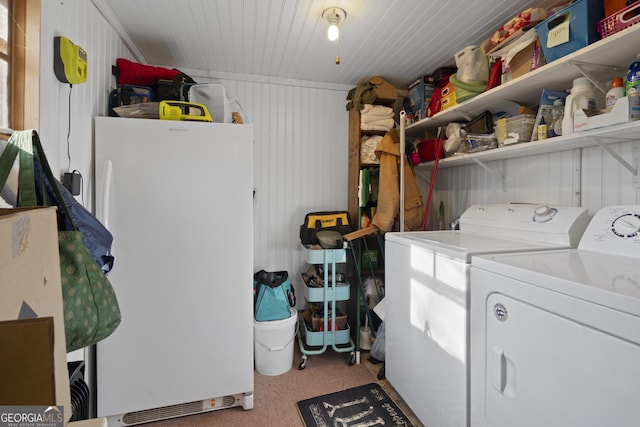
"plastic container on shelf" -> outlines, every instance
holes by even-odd
[[[629,106],[629,114],[630,120],[640,120],[640,62],[634,62],[630,65],[627,77],[627,81],[625,91],[628,98]]]
[[[555,99],[553,105],[551,112],[551,122],[548,129],[548,136],[551,137],[562,136],[562,128],[564,111],[564,107],[563,100],[559,99]]]
[[[605,96],[605,108],[611,108],[617,103],[617,99],[621,98],[625,96],[625,90],[623,78],[617,77],[611,80],[611,87],[608,91]]]
[[[577,0],[540,23],[535,28],[538,34],[546,62],[549,63],[574,52],[600,39],[596,27],[598,22],[604,18],[604,8],[602,0]]]
[[[607,8],[607,2],[605,2],[605,15],[607,17],[597,23],[597,30],[601,38],[604,38],[612,35],[630,26],[640,23],[640,2],[636,1],[628,6],[616,11],[612,13],[608,13]],[[617,0],[618,5],[613,7],[615,11],[620,5],[625,5],[625,2],[621,0]]]
[[[525,114],[505,119],[506,135],[503,141],[498,140],[498,144],[505,145],[522,142],[527,142],[531,140],[533,129],[535,122],[536,116],[531,114]]]
[[[435,160],[436,157],[443,158],[445,157],[442,145],[440,147],[440,154],[438,154],[438,139],[430,139],[426,140],[421,140],[418,144],[418,151],[420,159],[420,162],[427,162]]]
[[[543,116],[542,115],[541,120],[541,121],[537,128],[538,140],[542,140],[547,138],[548,136],[548,126]]]
[[[573,84],[570,92],[565,101],[564,114],[562,124],[562,134],[567,135],[573,133],[573,112],[579,109],[596,109],[596,97],[593,86],[586,77],[580,77],[573,80]]]

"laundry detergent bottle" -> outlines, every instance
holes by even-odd
[[[586,77],[581,77],[573,80],[573,85],[571,89],[570,94],[566,97],[564,115],[562,123],[562,134],[567,135],[573,133],[573,112],[579,109],[596,109],[596,98],[593,86]]]
[[[627,75],[627,79],[625,91],[628,98],[630,111],[630,120],[640,120],[640,62],[634,62],[629,66],[629,71]]]

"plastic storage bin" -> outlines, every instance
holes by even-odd
[[[349,299],[350,293],[350,284],[347,282],[338,282],[335,287],[333,286],[328,286],[325,290],[325,287],[312,287],[307,285],[305,289],[306,293],[305,297],[308,302],[322,302],[324,299],[331,300],[335,299],[337,301]]]
[[[601,38],[607,37],[633,25],[635,25],[640,22],[640,1],[637,1],[626,7],[614,14],[608,16],[597,24],[597,30]]]
[[[305,324],[306,331],[305,332],[305,338],[307,346],[318,346],[335,344],[337,345],[350,343],[350,329],[348,323],[345,325],[347,329],[339,330],[333,330],[329,333],[325,334],[324,331],[315,332],[310,330],[308,325]]]
[[[549,63],[578,50],[600,39],[597,29],[597,25],[604,17],[604,8],[602,0],[579,0],[559,11],[540,23],[535,27],[538,34],[546,62]]]
[[[527,142],[531,140],[536,115],[526,114],[505,119],[504,125],[506,132],[501,132],[500,129],[496,129],[496,136],[499,145],[504,145],[521,142]],[[497,122],[496,128],[500,127],[502,124],[499,119]]]
[[[435,160],[438,155],[438,139],[429,139],[427,140],[423,140],[418,143],[418,151],[421,162],[427,162]],[[444,146],[440,145],[440,153],[439,158],[445,158],[443,147]]]
[[[232,123],[232,115],[231,106],[226,94],[224,86],[217,84],[196,84],[190,87],[188,95],[191,102],[204,105],[206,106],[214,122],[223,123]]]

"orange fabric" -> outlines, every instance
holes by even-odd
[[[378,198],[376,213],[371,223],[383,231],[391,231],[395,220],[399,216],[400,202],[400,142],[397,130],[393,129],[387,133],[377,146],[376,155],[380,160],[380,168]],[[419,230],[422,222],[423,213],[423,201],[415,178],[413,169],[404,155],[405,165],[404,170],[405,174],[404,213],[404,227],[405,231]]]

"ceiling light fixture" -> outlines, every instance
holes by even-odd
[[[323,19],[328,26],[327,36],[330,41],[336,41],[339,37],[339,27],[342,22],[346,19],[346,13],[343,8],[335,7],[331,7],[324,10],[322,14]]]
[[[344,22],[346,18],[346,13],[344,9],[337,7],[331,7],[324,10],[322,14],[322,18],[328,26],[327,36],[330,41],[336,41],[336,57],[335,61],[336,65],[340,64],[340,58],[338,54],[339,30],[340,24]]]

